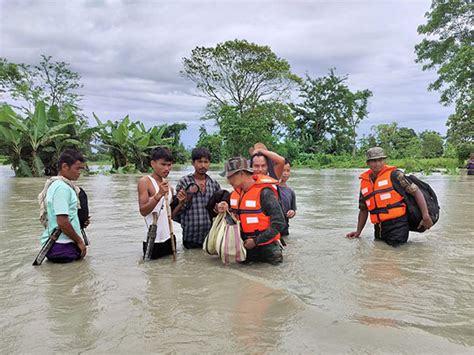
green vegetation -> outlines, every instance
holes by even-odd
[[[260,141],[269,148],[288,158],[296,165],[317,168],[365,168],[365,150],[373,146],[382,146],[390,158],[388,163],[407,170],[429,172],[438,169],[454,174],[474,149],[473,58],[474,29],[470,23],[473,16],[474,8],[469,0],[433,0],[431,10],[426,13],[427,23],[418,27],[418,32],[426,37],[416,46],[417,62],[424,63],[423,70],[437,69],[438,77],[428,89],[440,91],[442,105],[455,105],[455,112],[447,120],[448,132],[446,137],[435,131],[427,130],[417,133],[412,128],[399,126],[396,122],[373,125],[368,135],[358,138],[356,131],[361,121],[367,118],[369,101],[373,93],[368,89],[354,90],[348,86],[348,75],[337,74],[335,69],[330,69],[326,76],[300,78],[292,73],[290,63],[279,57],[268,47],[238,39],[217,44],[213,47],[195,47],[188,58],[183,58],[182,76],[194,83],[198,91],[209,99],[203,119],[214,123],[216,129],[211,134],[201,125],[197,146],[206,147],[212,152],[212,163],[219,164],[230,156],[241,155],[248,156],[248,147]],[[94,115],[96,125],[89,128],[88,119],[80,112],[80,75],[71,70],[68,63],[53,61],[51,57],[43,55],[38,65],[17,64],[0,57],[0,94],[6,93],[16,104],[0,104],[0,163],[11,164],[16,176],[56,175],[55,163],[61,151],[69,147],[81,150],[90,161],[98,165],[111,165],[114,173],[145,172],[149,170],[149,153],[154,147],[166,145],[170,148],[177,163],[188,162],[190,154],[181,143],[181,133],[188,128],[185,123],[160,124],[148,128],[140,121],[132,122],[128,116],[118,121],[108,120],[104,122]]]
[[[34,112],[24,117],[14,112],[10,106],[4,104],[0,109],[0,153],[8,157],[7,163],[11,164],[16,176],[41,176],[45,174],[56,174],[57,170],[55,164],[61,151],[68,147],[85,150],[92,134],[91,130],[85,127],[84,122],[70,111],[65,108],[61,114],[56,105],[51,106],[47,111],[44,102],[40,101],[36,103]]]
[[[462,167],[457,158],[435,158],[415,159],[404,158],[400,159],[387,159],[387,165],[393,165],[408,172],[422,172],[426,174],[437,171],[445,173],[457,173],[458,169]],[[356,157],[355,159],[349,154],[336,156],[328,154],[309,154],[293,162],[297,166],[304,167],[304,166],[317,169],[326,168],[343,168],[347,169],[358,168],[368,168],[364,157]]]
[[[474,6],[471,0],[433,0],[431,10],[424,15],[427,19],[427,23],[418,27],[418,33],[427,36],[416,46],[417,62],[424,63],[423,70],[436,70],[438,77],[434,82],[430,84],[429,89],[439,91],[441,95],[440,102],[446,106],[454,104],[455,108],[454,114],[449,117],[447,122],[448,130],[448,142],[455,147],[459,160],[465,160],[474,149],[474,64],[474,27],[471,22],[474,17]]]

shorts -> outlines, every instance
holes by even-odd
[[[156,259],[173,254],[172,246],[171,242],[171,238],[170,238],[164,242],[160,243],[154,243],[154,246],[152,252],[151,259]],[[143,241],[143,255],[145,255],[147,243]]]
[[[81,252],[79,248],[76,243],[59,243],[55,242],[49,251],[46,256],[48,260],[54,263],[69,263],[77,260],[81,258]]]

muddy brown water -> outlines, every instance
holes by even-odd
[[[93,353],[203,352],[218,353],[472,353],[474,349],[474,177],[434,175],[423,177],[437,192],[442,209],[440,221],[433,229],[423,234],[412,234],[408,244],[396,249],[372,240],[372,226],[367,225],[360,240],[348,240],[343,236],[356,226],[359,170],[295,170],[288,184],[296,190],[298,211],[291,225],[284,263],[277,267],[261,264],[228,266],[199,250],[183,250],[179,224],[174,226],[179,240],[177,263],[170,258],[148,263],[142,263],[141,245],[144,231],[144,223],[138,212],[136,185],[138,175],[100,175],[80,178],[79,183],[88,192],[92,222],[87,232],[91,243],[86,260],[67,265],[56,265],[46,262],[39,268],[30,265],[39,248],[40,225],[36,197],[45,181],[39,178],[14,178],[8,166],[0,168],[0,353],[88,352]],[[171,172],[170,179],[173,185],[188,169]],[[210,172],[223,183],[217,172]]]

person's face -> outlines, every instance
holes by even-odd
[[[372,170],[375,175],[376,175],[383,169],[385,160],[385,159],[380,158],[382,159],[376,159],[367,161],[367,163],[368,167]]]
[[[202,158],[193,161],[192,164],[194,168],[197,173],[202,175],[206,174],[209,168],[210,162],[207,158],[202,157]]]
[[[159,159],[157,160],[153,160],[151,161],[151,165],[155,173],[162,178],[166,178],[169,174],[172,166],[172,162],[168,161],[166,161],[163,159]]]
[[[84,163],[80,161],[76,161],[74,164],[70,165],[66,164],[68,163],[63,163],[61,167],[61,175],[65,177],[70,180],[75,181],[79,179],[81,173],[85,166],[85,164]]]
[[[243,187],[242,186],[243,178],[243,173],[240,171],[236,173],[227,178],[228,182],[234,189]]]
[[[291,168],[290,164],[285,164],[284,167],[282,174],[281,179],[282,182],[286,182],[289,178],[291,175]]]
[[[259,175],[267,175],[268,173],[268,166],[265,157],[261,156],[255,156],[252,161],[252,165],[254,174]]]

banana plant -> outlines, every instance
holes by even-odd
[[[124,117],[121,122],[113,122],[109,120],[104,123],[100,121],[100,120],[94,113],[93,115],[97,122],[96,133],[96,138],[102,142],[102,147],[107,149],[112,158],[112,166],[114,170],[116,170],[124,166],[128,165],[129,161],[128,158],[130,130],[130,120],[128,116]]]
[[[166,128],[165,125],[159,127],[155,126],[147,130],[142,122],[135,122],[135,124],[131,130],[130,148],[131,154],[131,159],[139,171],[144,172],[148,171],[150,167],[150,161],[149,156],[152,149],[158,146],[170,144],[173,140],[170,138],[162,138]]]
[[[45,169],[48,175],[57,175],[57,166],[56,164],[62,151],[68,148],[72,148],[80,150],[82,152],[88,152],[91,150],[90,143],[96,128],[91,128],[87,126],[87,122],[76,115],[73,110],[66,106],[60,113],[56,106],[52,106],[48,112],[48,121],[55,125],[65,121],[73,121],[76,123],[63,128],[59,133],[64,133],[69,134],[69,138],[59,137],[54,138],[49,146],[42,149],[41,159],[42,159],[45,165]]]
[[[0,121],[2,139],[8,140],[11,151],[10,160],[17,176],[42,176],[44,173],[44,164],[38,153],[43,149],[47,149],[54,139],[66,139],[70,135],[60,131],[76,122],[72,119],[68,119],[55,124],[48,125],[48,117],[44,102],[37,102],[33,115],[23,119],[14,113],[7,105],[3,106]]]
[[[17,128],[24,124],[23,123],[20,117],[16,115],[16,114],[9,105],[3,105],[0,110],[0,152],[8,157],[6,163],[11,164],[16,176],[31,176],[31,171],[28,166],[27,162],[22,159],[23,137],[22,130]]]
[[[131,122],[129,116],[124,117],[120,122],[115,122],[109,121],[103,122],[94,114],[97,123],[96,132],[96,138],[104,144],[98,146],[99,149],[103,148],[107,149],[112,158],[113,166],[113,171],[122,171],[124,166],[134,165],[136,169],[142,172],[148,171],[149,167],[149,152],[155,147],[172,143],[172,138],[162,138],[166,129],[166,125],[147,129],[142,122]]]
[[[44,171],[44,166],[43,162],[39,156],[40,149],[45,148],[53,141],[56,139],[65,139],[71,136],[67,133],[60,133],[64,128],[75,124],[75,119],[68,119],[53,126],[48,126],[48,119],[44,102],[38,102],[35,107],[35,111],[31,119],[27,120],[27,125],[28,129],[25,133],[25,139],[27,147],[31,149],[31,158],[32,162],[31,164],[33,176],[42,176]]]

